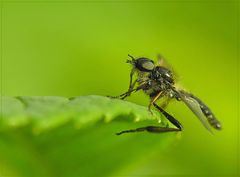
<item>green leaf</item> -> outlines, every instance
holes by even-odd
[[[141,159],[146,159],[153,153],[165,148],[175,140],[176,133],[159,134],[141,133],[125,134],[117,137],[115,133],[124,130],[137,128],[142,126],[151,125],[166,126],[165,121],[158,112],[154,111],[152,116],[146,108],[126,101],[99,96],[82,96],[69,99],[62,97],[1,97],[0,142],[0,176],[39,177],[45,176],[49,177],[58,176],[68,177],[82,176],[86,177],[91,176],[113,176],[123,172],[131,165],[136,164]]]

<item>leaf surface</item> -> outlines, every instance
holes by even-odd
[[[76,97],[70,99],[62,97],[47,96],[41,97],[1,97],[0,142],[0,176],[5,176],[9,175],[23,177],[37,177],[44,176],[51,177],[56,176],[63,177],[68,176],[73,177],[82,176],[86,177],[91,176],[114,176],[125,169],[129,168],[129,165],[137,164],[140,159],[147,159],[153,153],[164,149],[175,140],[176,133],[153,134],[142,132],[116,136],[115,133],[124,130],[137,128],[143,126],[151,125],[166,126],[166,122],[157,111],[153,111],[153,115],[150,114],[146,107],[125,101],[99,96],[92,95]]]

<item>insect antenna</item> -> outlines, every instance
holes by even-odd
[[[127,55],[133,60],[127,60],[126,63],[131,63],[132,65],[135,61],[135,58],[129,54]]]

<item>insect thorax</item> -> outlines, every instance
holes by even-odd
[[[156,67],[152,70],[152,71],[149,76],[149,78],[153,80],[161,83],[162,84],[172,84],[173,86],[174,82],[174,81],[172,73],[169,69],[159,66],[158,66]]]
[[[166,95],[171,96],[172,92],[171,88],[173,87],[174,83],[174,82],[171,71],[165,68],[157,66],[152,71],[147,74],[139,74],[139,80],[138,78],[139,84],[144,83],[146,83],[143,88],[142,88],[145,93],[151,97],[152,97],[156,96],[159,92],[163,92],[163,95]]]

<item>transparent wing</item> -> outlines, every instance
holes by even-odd
[[[157,65],[162,66],[169,69],[173,74],[174,80],[177,81],[179,80],[179,76],[174,69],[169,63],[166,58],[165,58],[160,54],[158,54],[157,57]]]
[[[182,100],[188,107],[197,117],[201,122],[206,129],[210,132],[212,133],[212,131],[207,120],[207,119],[203,113],[197,100],[196,100],[183,92],[179,92],[180,96]]]

